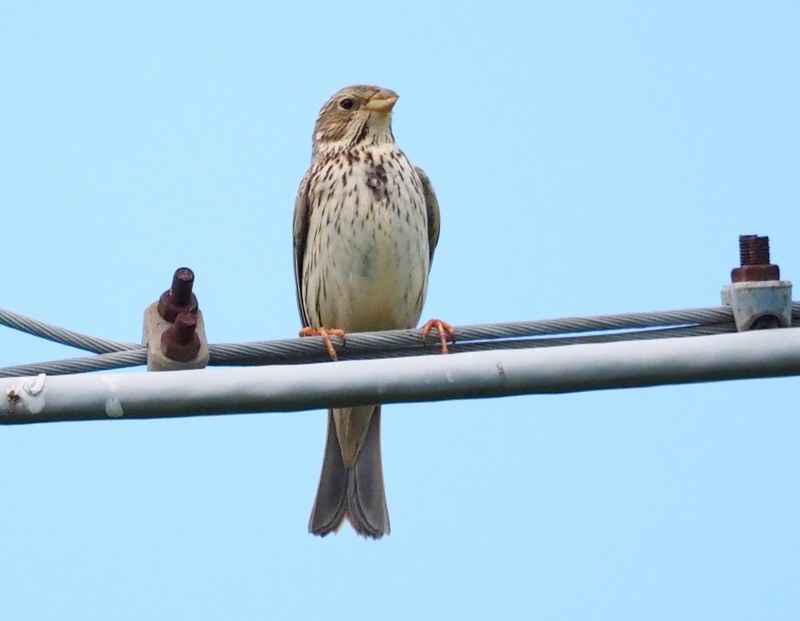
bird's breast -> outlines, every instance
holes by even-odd
[[[354,331],[363,331],[413,327],[419,319],[427,286],[429,259],[426,210],[420,181],[410,163],[398,149],[381,149],[374,147],[371,151],[334,158],[319,170],[312,180],[309,193],[311,204],[308,242],[304,259],[304,287],[309,317],[312,323]]]

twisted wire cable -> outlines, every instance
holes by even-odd
[[[144,365],[147,361],[147,353],[145,348],[139,345],[139,349],[105,354],[99,354],[91,356],[12,366],[0,368],[0,377],[20,377],[37,375],[43,373],[50,375],[59,375],[121,369]]]
[[[630,332],[561,337],[541,337],[465,342],[459,341],[448,346],[451,353],[561,346],[629,340],[645,340],[709,335],[736,332],[735,324],[725,324],[667,328]],[[210,366],[251,366],[277,364],[300,364],[329,361],[328,354],[321,342],[312,342],[317,339],[269,341],[234,344],[210,345],[211,355]],[[388,358],[440,354],[438,342],[431,342],[426,346],[415,339],[411,345],[385,349],[377,349],[352,344],[349,336],[344,347],[336,346],[339,360],[354,360]],[[365,337],[367,344],[372,340]]]
[[[688,327],[675,327],[626,333],[603,334],[568,337],[519,339],[499,341],[481,341],[451,345],[452,353],[509,349],[516,349],[607,342],[623,340],[641,340],[695,336],[736,332],[735,326],[731,324]],[[0,368],[0,377],[15,377],[41,374],[56,375],[101,371],[141,366],[147,363],[146,347],[139,346],[133,350],[39,363],[26,364]],[[275,341],[210,346],[211,354],[210,366],[251,366],[285,364],[297,364],[329,361],[327,351],[319,344],[311,344],[312,350],[304,357],[290,351],[286,353],[276,352]],[[340,359],[349,360],[402,357],[440,353],[438,347],[423,347],[418,343],[413,347],[407,347],[384,351],[368,351],[356,352],[340,349]],[[302,341],[292,339],[278,343],[307,345]]]
[[[706,335],[736,331],[731,310],[727,307],[704,308],[644,313],[633,313],[588,317],[572,317],[552,320],[499,323],[456,327],[458,342],[450,346],[453,353],[489,350],[594,343],[624,340],[636,340]],[[0,368],[0,377],[31,375],[45,373],[54,375],[116,369],[146,364],[146,348],[139,344],[118,342],[86,335],[25,317],[0,308],[0,324],[59,343],[99,353],[93,356]],[[320,337],[240,343],[210,345],[210,366],[240,366],[321,362],[329,360]],[[363,359],[438,354],[439,348],[433,337],[426,347],[421,340],[421,329],[349,334],[344,346],[337,347],[341,359]],[[792,319],[800,319],[800,301],[792,304]]]
[[[124,343],[87,335],[24,316],[9,310],[0,308],[0,324],[54,342],[99,354],[129,350],[140,346],[130,343]]]

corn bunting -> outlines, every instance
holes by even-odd
[[[312,162],[299,187],[294,214],[294,250],[297,299],[304,328],[300,334],[321,334],[334,360],[336,356],[329,335],[344,336],[345,331],[369,331],[411,328],[417,324],[424,304],[430,267],[439,234],[439,208],[431,183],[423,170],[414,167],[395,143],[391,128],[391,112],[399,96],[390,90],[372,86],[350,86],[339,91],[324,104],[314,127]],[[338,529],[346,517],[360,536],[378,539],[390,531],[382,471],[380,440],[380,405],[329,409],[327,439],[318,491],[309,522],[309,532],[323,536]],[[435,320],[425,327],[436,326],[441,336],[450,327]]]

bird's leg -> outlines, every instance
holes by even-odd
[[[435,328],[437,330],[441,344],[441,352],[446,355],[449,352],[447,343],[448,339],[455,344],[456,338],[456,333],[452,326],[448,323],[438,319],[430,319],[422,328],[422,340],[424,345],[431,330]]]
[[[343,329],[320,327],[318,330],[310,327],[304,327],[299,334],[301,337],[310,336],[319,336],[322,338],[331,359],[331,360],[335,361],[339,359],[331,340],[331,336],[335,336],[341,339],[343,347],[346,343],[345,332]]]

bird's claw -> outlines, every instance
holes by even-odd
[[[331,340],[331,336],[335,336],[342,340],[342,346],[346,345],[346,332],[342,329],[320,327],[318,330],[310,327],[304,327],[299,334],[301,337],[312,336],[318,336],[322,338],[330,358],[334,361],[338,360],[338,356]]]
[[[432,329],[436,329],[438,333],[441,345],[441,353],[446,355],[449,351],[447,341],[449,340],[455,344],[456,338],[456,333],[452,326],[448,323],[438,319],[430,319],[422,328],[422,340],[424,345],[428,336]]]

